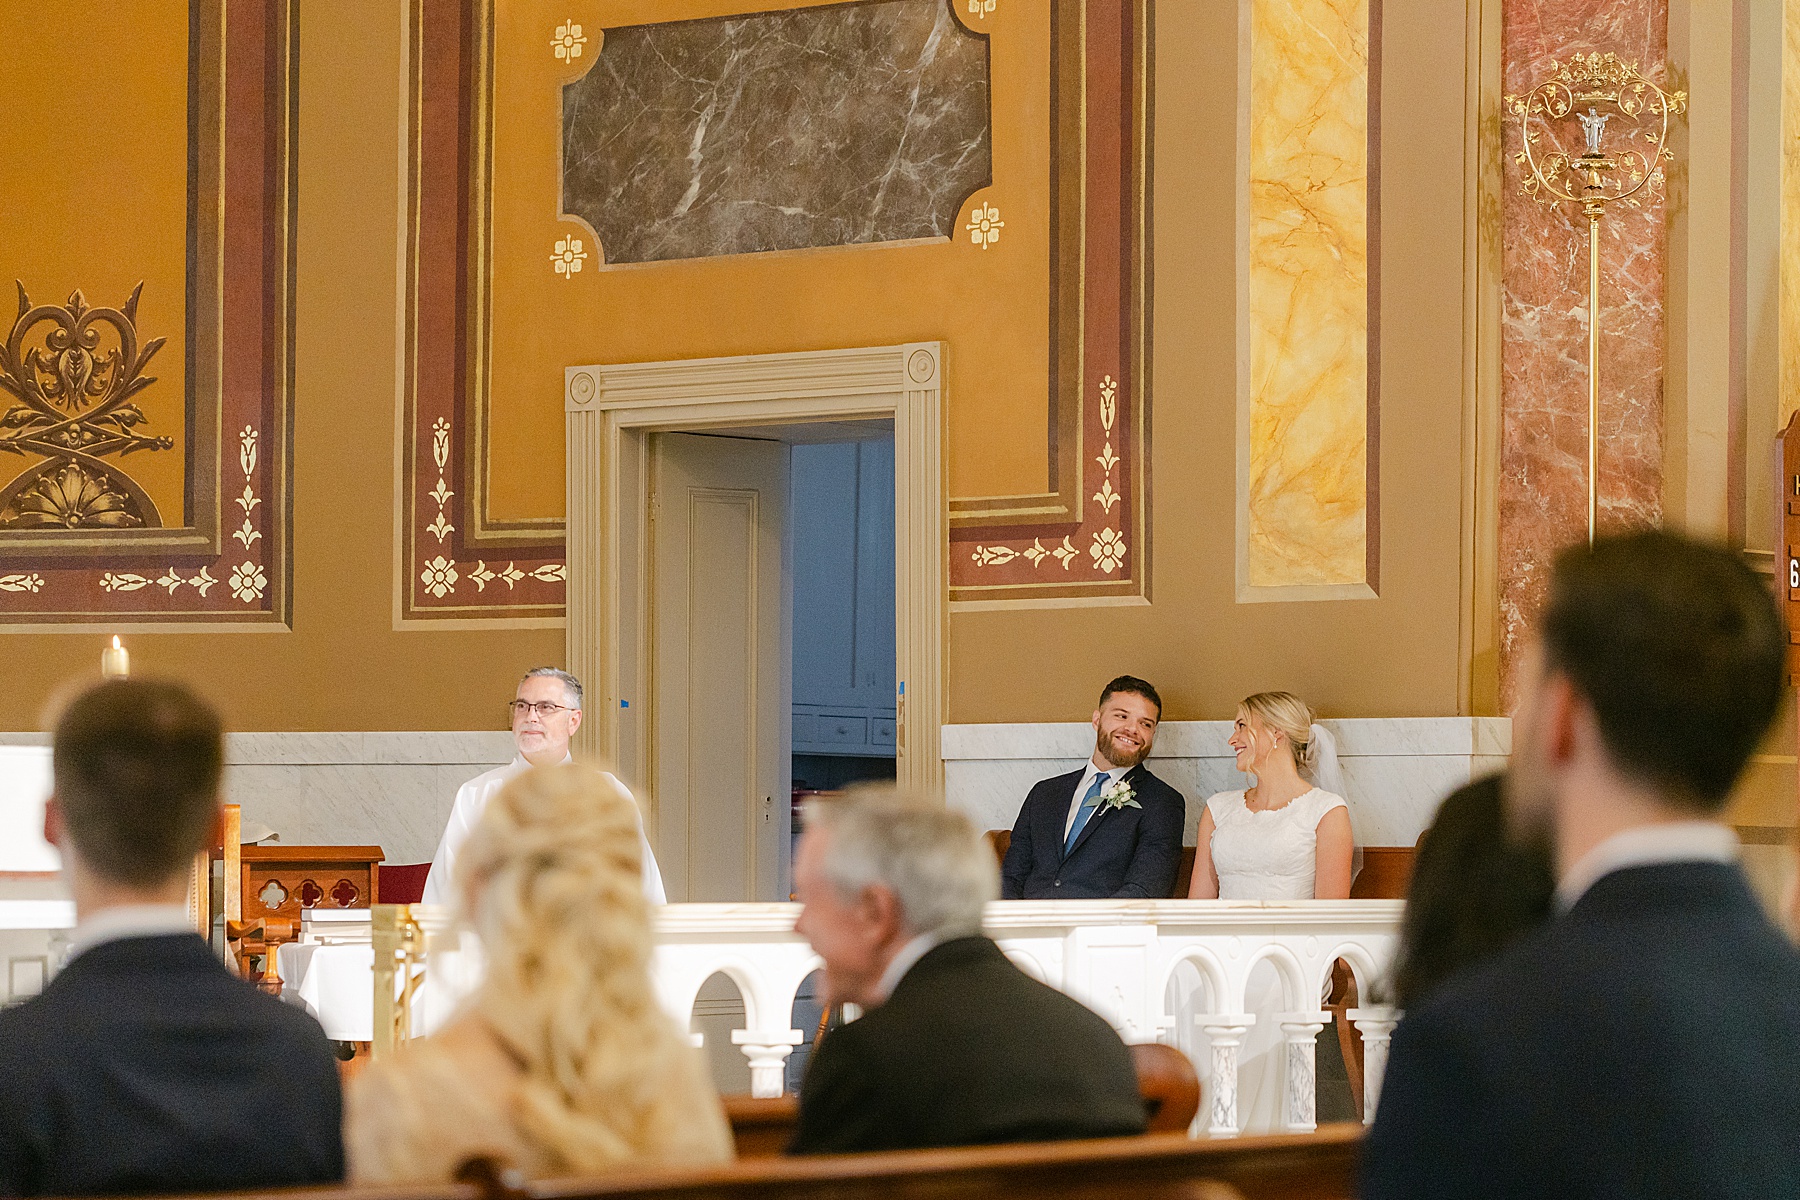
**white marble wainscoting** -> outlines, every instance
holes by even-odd
[[[260,823],[277,831],[283,844],[379,844],[391,864],[421,863],[432,859],[460,785],[476,775],[510,761],[516,752],[510,731],[472,732],[246,733],[227,736],[226,799],[242,806],[243,821]]]
[[[1511,723],[1507,718],[1427,717],[1423,718],[1349,718],[1320,722],[1336,735],[1357,843],[1374,846],[1412,845],[1430,822],[1447,793],[1475,778],[1504,768],[1511,750]],[[1092,754],[1095,733],[1087,722],[946,725],[941,735],[949,806],[965,812],[983,829],[1011,828],[1027,792],[1039,780],[1074,770]],[[1204,800],[1216,792],[1246,787],[1250,780],[1236,771],[1228,744],[1230,721],[1169,721],[1160,726],[1149,766],[1160,778],[1182,792],[1187,801],[1186,843],[1193,844]]]
[[[271,827],[286,845],[381,845],[390,864],[420,863],[432,859],[459,786],[477,774],[510,761],[515,751],[508,731],[398,732],[286,732],[230,733],[226,739],[226,801],[241,804],[244,824]],[[0,734],[0,744],[45,744],[50,739],[44,734]]]

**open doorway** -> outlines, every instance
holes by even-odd
[[[873,421],[837,426],[853,439],[796,444],[792,449],[790,527],[793,543],[792,758],[793,827],[789,839],[790,857],[797,845],[805,797],[864,781],[896,779],[896,693],[894,551],[894,441],[891,421]]]
[[[568,659],[594,695],[577,750],[606,760],[637,788],[672,900],[786,900],[790,888],[793,754],[804,754],[800,779],[836,784],[875,774],[927,793],[941,787],[945,521],[942,497],[941,347],[935,342],[882,347],[565,369],[569,496]],[[817,490],[830,471],[849,476],[855,516],[826,531],[794,529],[795,487]],[[795,574],[835,564],[837,582],[808,583],[806,602],[795,608]],[[847,590],[848,614],[819,612],[825,593]],[[878,568],[885,537],[891,578]]]
[[[648,434],[648,562],[642,599],[651,670],[646,701],[648,790],[658,798],[654,837],[671,901],[722,902],[787,899],[791,889],[794,796],[859,780],[895,778],[896,710],[893,421],[873,419]]]

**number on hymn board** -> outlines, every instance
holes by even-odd
[[[1800,589],[1800,559],[1790,557],[1789,564],[1789,587],[1795,589]]]

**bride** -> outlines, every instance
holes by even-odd
[[[1346,801],[1335,789],[1342,788],[1334,741],[1304,702],[1287,692],[1264,692],[1246,698],[1239,706],[1230,743],[1238,771],[1255,776],[1252,788],[1218,793],[1208,799],[1199,826],[1190,898],[1270,901],[1348,898],[1353,874],[1353,834]],[[1276,1013],[1284,1009],[1279,980],[1270,964],[1260,963],[1251,976],[1246,1006],[1258,1016],[1243,1045],[1239,1089],[1241,1127],[1249,1131],[1280,1130],[1282,1122],[1282,1038]]]

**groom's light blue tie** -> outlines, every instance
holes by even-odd
[[[1109,780],[1109,773],[1101,772],[1096,774],[1082,801],[1065,841],[1064,854],[1068,854],[1100,803],[1100,796]]]

